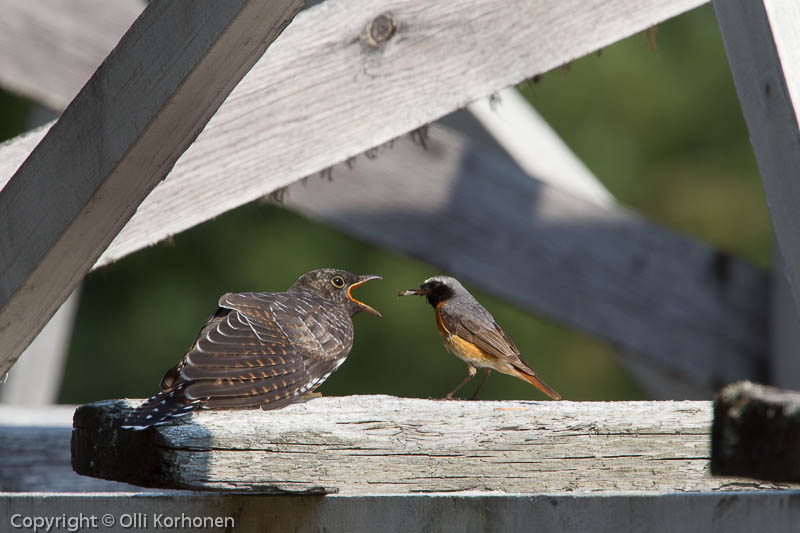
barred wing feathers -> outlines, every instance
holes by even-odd
[[[351,318],[345,314],[332,311],[325,301],[310,293],[227,293],[220,298],[218,310],[210,317],[179,364],[166,373],[161,384],[163,390],[131,414],[123,427],[143,428],[165,422],[169,419],[187,414],[196,409],[233,408],[260,406],[264,409],[275,409],[286,405],[318,387],[344,360],[351,348],[353,335]]]

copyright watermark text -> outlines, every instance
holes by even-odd
[[[167,530],[171,529],[180,530],[219,528],[235,529],[235,517],[227,516],[195,516],[182,513],[175,515],[170,515],[162,513],[125,513],[117,515],[109,513],[101,515],[79,513],[75,515],[25,515],[18,513],[10,516],[10,526],[18,530],[27,530],[37,532],[66,531],[73,532],[96,530],[101,530],[114,527],[133,530],[143,530],[156,529]]]

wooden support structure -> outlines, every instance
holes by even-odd
[[[407,0],[402,3],[331,0],[303,12],[237,87],[162,184],[155,189],[97,263],[101,266],[262,196],[307,175],[313,174],[438,118],[471,101],[558,66],[702,4],[702,0],[615,2],[610,0],[593,6],[579,1],[514,5],[484,0],[463,0],[442,4]],[[361,40],[368,23],[389,9],[397,31],[377,49]],[[12,154],[25,151],[11,143],[0,149],[0,186],[21,161]],[[490,49],[497,57],[491,62],[475,62],[474,49]],[[462,13],[482,13],[480,33],[473,30],[476,20],[462,18]],[[459,88],[453,91],[440,91],[443,86]],[[322,128],[319,117],[326,117]]]
[[[369,242],[418,257],[526,309],[540,313],[609,340],[632,354],[646,356],[648,364],[698,383],[710,391],[714,385],[745,378],[762,379],[765,375],[767,300],[767,276],[752,265],[656,227],[625,208],[599,205],[534,180],[505,158],[443,127],[430,127],[427,151],[406,137],[379,151],[374,159],[359,158],[351,168],[342,164],[332,170],[332,181],[316,178],[291,186],[282,197],[283,205],[312,219],[327,223]]]
[[[0,295],[0,375],[4,374],[65,299],[136,210],[143,198],[159,183],[235,85],[283,29],[303,3],[299,0],[266,1],[238,0],[212,6],[161,1],[152,2],[0,193]]]
[[[65,108],[146,6],[144,0],[39,0],[32,2],[25,0],[3,0],[3,15],[0,19],[0,85],[57,110]]]
[[[40,492],[44,491],[59,492],[115,492],[119,491],[140,492],[148,490],[140,487],[78,475],[71,468],[69,446],[74,406],[29,407],[0,405],[0,494],[16,492]],[[10,516],[2,512],[4,499],[0,496],[0,517]],[[0,530],[6,531],[8,524],[0,521]]]
[[[789,280],[796,308],[800,300],[800,219],[797,208],[800,203],[800,131],[800,4],[793,0],[713,0],[714,5],[734,80],[760,171],[778,245]]]
[[[497,144],[531,177],[555,188],[612,209],[617,209],[619,205],[614,197],[531,106],[514,88],[509,88],[490,97],[475,101],[467,107],[475,118],[471,120],[463,110],[446,117],[444,124],[449,124],[472,140],[487,144],[487,148]],[[681,399],[707,399],[711,397],[713,384],[690,379],[681,371],[664,371],[664,367],[654,366],[651,359],[646,357],[623,357],[622,362],[640,386],[644,388],[652,399],[660,400]],[[370,164],[370,169],[375,179],[381,178],[381,164]],[[787,333],[792,330],[784,328]]]
[[[790,392],[745,382],[740,382],[724,388],[719,394],[714,404],[714,419],[712,437],[712,473],[719,475],[733,475],[782,482],[800,482],[800,392]]]
[[[348,495],[437,493],[457,491],[495,491],[503,493],[581,493],[714,491],[741,489],[741,479],[712,477],[709,473],[711,402],[522,402],[442,401],[380,396],[322,397],[274,411],[249,410],[200,412],[171,424],[140,431],[119,429],[126,414],[141,401],[110,400],[79,407],[75,414],[71,462],[78,473],[151,487],[241,491],[337,494]]]
[[[9,372],[5,382],[0,387],[0,403],[29,406],[55,404],[59,394],[76,312],[78,307],[79,289],[76,289],[69,297],[23,353],[23,355]]]
[[[8,519],[37,516],[94,517],[99,521],[108,513],[116,523],[106,531],[131,531],[119,524],[120,520],[148,520],[147,528],[155,528],[154,518],[232,517],[236,531],[259,530],[267,520],[273,530],[297,531],[316,530],[321,526],[350,532],[427,530],[526,530],[534,523],[539,530],[626,531],[644,527],[653,532],[684,530],[757,531],[769,523],[772,531],[791,531],[800,520],[799,491],[790,486],[729,479],[716,491],[688,492],[641,490],[634,491],[568,492],[531,493],[538,484],[534,483],[523,493],[490,492],[477,490],[436,493],[281,495],[153,490],[71,473],[69,443],[73,408],[65,406],[42,409],[0,407],[0,444],[3,450],[16,450],[0,455],[0,528],[14,530]],[[604,414],[597,420],[561,420],[571,427],[561,438],[574,440],[582,430],[585,443],[621,438],[601,432],[610,415]],[[688,420],[706,419],[704,432],[708,432],[709,402],[681,402],[655,405],[691,407]],[[369,423],[340,425],[344,430],[374,433],[378,420]],[[522,409],[551,410],[553,403],[509,402]],[[431,436],[420,432],[421,426],[411,426],[405,429],[418,440],[433,442]],[[468,408],[453,418],[465,420],[473,403],[453,402],[451,406]],[[523,422],[531,427],[548,423],[554,415]],[[626,426],[623,438],[636,439],[634,428]],[[585,459],[563,460],[576,470]],[[639,438],[668,439],[663,433],[649,437],[640,433]],[[601,411],[617,406],[613,404],[594,404]],[[708,435],[697,454],[707,453]],[[273,413],[249,412],[260,419]],[[570,451],[563,445],[557,451],[568,457]],[[478,402],[503,408],[507,403]],[[683,415],[672,417],[676,424],[683,424]],[[412,400],[437,407],[443,403]],[[380,397],[381,403],[403,400]],[[537,453],[537,448],[531,440],[527,447]],[[348,401],[354,398],[329,399],[324,401]],[[496,408],[495,415],[502,416],[506,411]],[[314,403],[297,405],[308,410]],[[498,432],[514,434],[509,427]]]
[[[238,495],[206,493],[158,494],[13,494],[0,498],[0,508],[7,518],[61,516],[112,521],[117,525],[99,530],[121,533],[132,530],[133,520],[143,531],[145,517],[148,528],[177,531],[264,531],[343,531],[355,533],[426,531],[431,532],[466,531],[578,531],[585,533],[644,531],[651,533],[673,533],[677,531],[716,531],[728,533],[747,533],[767,530],[774,533],[793,533],[800,518],[798,491],[748,491],[746,485],[738,492],[689,493],[539,494],[503,494],[470,491],[464,493],[352,496],[345,495],[303,496]],[[202,527],[202,520],[221,518],[219,527]],[[201,519],[200,527],[190,529],[190,522],[181,527],[181,520]]]
[[[597,178],[515,88],[509,87],[489,97],[474,101],[467,108],[491,135],[491,136],[526,173],[550,185],[601,205],[613,205],[617,202],[612,195]]]

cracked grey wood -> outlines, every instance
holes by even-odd
[[[754,484],[735,478],[712,478],[709,473],[711,402],[496,402],[440,401],[380,396],[352,396],[315,399],[274,411],[204,411],[176,423],[139,432],[118,429],[126,412],[141,401],[110,400],[83,406],[76,411],[72,443],[73,467],[82,474],[149,486],[213,490],[337,492],[341,494],[421,493],[463,491],[498,491],[504,493],[589,493],[626,491],[665,492],[735,490]]]
[[[332,169],[332,181],[314,177],[286,188],[281,201],[287,208],[365,240],[419,258],[523,308],[608,340],[651,370],[671,374],[704,388],[709,399],[716,384],[743,379],[764,380],[766,363],[768,276],[754,265],[658,227],[625,207],[599,205],[532,179],[508,159],[442,126],[430,127],[427,151],[406,136],[378,151],[376,159],[358,158],[352,168],[341,164]]]
[[[0,346],[0,375],[4,374],[100,256],[147,195],[166,174],[236,84],[300,9],[302,0],[240,0],[222,3],[201,4],[152,1],[74,100],[0,192]]]
[[[464,0],[445,2],[350,0],[328,0],[301,13],[233,92],[194,143],[179,160],[167,179],[155,188],[95,265],[99,267],[260,197],[305,176],[310,175],[447,114],[473,100],[560,65],[703,4],[704,0],[581,0],[513,3],[490,0]],[[399,26],[395,35],[381,49],[371,50],[359,40],[369,20],[389,10]],[[0,150],[0,182],[1,186],[20,162]]]

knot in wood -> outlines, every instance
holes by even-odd
[[[373,47],[379,47],[393,36],[397,28],[395,21],[391,13],[385,13],[378,16],[368,23],[365,29],[363,39],[366,45]]]

